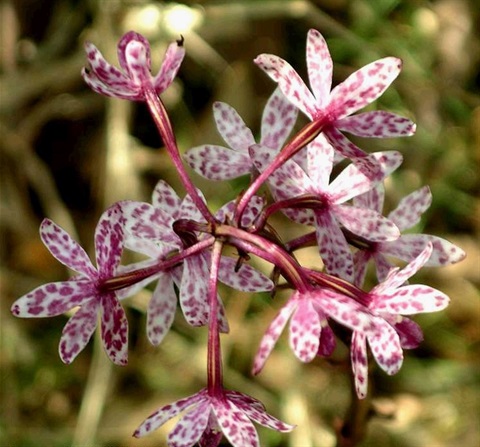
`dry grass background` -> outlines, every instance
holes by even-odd
[[[393,208],[401,197],[427,183],[435,200],[417,230],[446,237],[468,251],[467,261],[449,268],[424,270],[413,280],[430,284],[449,294],[453,303],[444,313],[419,317],[426,339],[418,350],[408,352],[402,371],[392,378],[375,371],[373,378],[375,415],[371,418],[362,446],[473,447],[480,444],[480,300],[479,196],[480,126],[478,10],[475,0],[420,0],[212,1],[185,2],[196,21],[188,30],[184,18],[175,26],[172,3],[106,0],[7,0],[1,3],[0,200],[1,259],[0,312],[0,446],[64,446],[147,447],[164,445],[167,427],[140,441],[130,437],[135,427],[158,406],[197,391],[205,382],[206,330],[189,328],[180,317],[160,348],[150,347],[146,339],[144,310],[150,292],[146,290],[128,302],[130,333],[129,366],[120,369],[109,364],[95,339],[70,367],[62,364],[56,350],[66,317],[41,320],[16,320],[8,313],[11,302],[41,283],[65,279],[69,274],[47,253],[38,236],[39,222],[48,215],[91,249],[95,222],[108,204],[120,199],[147,199],[158,178],[177,183],[144,106],[99,97],[85,87],[79,73],[84,61],[82,42],[90,39],[114,62],[116,40],[131,27],[149,36],[153,43],[154,68],[158,67],[166,44],[183,32],[188,53],[178,79],[164,97],[183,150],[202,143],[220,142],[212,120],[211,103],[217,99],[233,105],[256,132],[263,106],[274,86],[251,60],[264,51],[285,57],[305,76],[305,37],[311,26],[326,36],[335,62],[334,83],[343,80],[350,72],[377,58],[393,54],[404,59],[404,69],[392,88],[374,106],[412,117],[419,127],[415,137],[401,140],[360,141],[365,150],[401,149],[405,163],[389,182],[387,207]],[[249,375],[253,354],[264,331],[285,297],[251,296],[227,290],[223,291],[232,334],[223,337],[226,385],[262,399],[270,412],[299,426],[292,434],[282,436],[259,428],[263,446],[328,447],[335,445],[335,434],[350,404],[347,350],[340,345],[331,359],[299,365],[283,339],[258,378]],[[236,195],[243,183],[212,184],[196,177],[214,208]],[[295,231],[278,218],[279,230],[286,236]],[[302,255],[304,262],[314,266],[316,258],[306,250]]]

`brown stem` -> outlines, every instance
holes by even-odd
[[[359,399],[356,394],[353,375],[352,373],[351,378],[351,384],[350,388],[351,392],[351,402],[342,425],[337,428],[337,440],[336,447],[351,447],[358,446],[365,437],[366,434],[368,421],[372,413],[371,410],[371,392],[368,392],[367,396],[363,399]],[[371,386],[371,382],[369,379],[369,383]]]

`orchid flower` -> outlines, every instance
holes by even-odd
[[[152,198],[152,205],[141,202],[122,202],[122,208],[126,221],[126,228],[129,235],[127,239],[127,247],[146,255],[153,259],[164,259],[172,253],[178,252],[185,248],[184,242],[173,229],[173,224],[181,219],[202,222],[203,218],[188,195],[182,201],[166,182],[161,181],[156,185]],[[161,284],[156,288],[149,305],[148,328],[149,338],[154,344],[158,344],[173,320],[175,296],[173,289],[174,284],[178,285],[180,304],[186,320],[193,326],[205,325],[208,321],[208,308],[206,300],[208,285],[210,254],[208,250],[203,250],[184,259],[182,264],[171,269],[151,277],[150,280],[159,279]],[[247,292],[269,291],[274,287],[270,279],[249,265],[244,264],[237,270],[235,258],[222,256],[220,260],[219,277],[220,281],[235,289]],[[245,224],[249,224],[254,218],[260,207],[257,199],[244,215]],[[229,332],[223,306],[220,301],[219,314],[222,332]],[[219,216],[228,216],[228,205],[219,211]]]
[[[261,54],[254,61],[271,78],[276,82],[285,96],[311,120],[325,122],[322,130],[324,138],[333,146],[340,156],[355,160],[365,157],[366,153],[348,140],[340,131],[345,131],[358,136],[382,138],[398,136],[411,136],[415,131],[415,124],[408,119],[389,112],[373,111],[350,116],[380,97],[401,71],[401,60],[393,57],[384,58],[371,63],[350,75],[346,80],[331,90],[332,83],[333,63],[325,39],[317,30],[312,29],[308,32],[306,56],[309,81],[310,81],[311,92],[291,65],[280,57],[269,54]]]
[[[397,239],[393,241],[369,242],[355,253],[354,259],[355,267],[355,283],[360,286],[363,282],[365,277],[367,264],[370,259],[375,260],[378,281],[383,281],[394,266],[386,257],[391,256],[409,262],[419,255],[428,242],[432,243],[433,251],[425,266],[434,267],[450,265],[465,259],[465,253],[461,248],[442,238],[433,235],[412,233],[414,234],[403,234]],[[402,199],[396,208],[387,215],[388,219],[395,223],[402,232],[415,226],[419,221],[422,215],[431,204],[432,196],[429,187],[422,187]],[[375,188],[354,198],[353,203],[358,206],[382,213],[385,192],[382,184],[378,184]]]
[[[351,164],[330,183],[330,177],[333,165],[333,148],[317,139],[307,146],[308,165],[306,173],[294,160],[289,160],[269,177],[269,185],[278,204],[282,201],[288,202],[284,213],[293,220],[299,223],[315,226],[320,254],[328,272],[347,280],[353,280],[353,257],[345,237],[341,229],[341,225],[354,233],[373,241],[385,241],[397,239],[400,234],[394,223],[375,211],[345,204],[348,200],[373,188],[376,183],[359,169],[357,165]],[[400,165],[402,158],[398,152],[391,151],[372,154],[366,157],[375,161],[381,168],[382,178],[389,174]],[[251,147],[252,158],[258,170],[262,171],[268,164],[272,157],[271,150],[258,145]]]
[[[372,330],[354,332],[351,344],[351,356],[357,394],[361,398],[366,396],[367,389],[368,366],[366,345],[368,341],[374,357],[379,366],[388,374],[395,374],[401,367],[403,360],[403,353],[402,348],[414,348],[422,341],[423,337],[420,327],[414,322],[403,316],[421,313],[440,311],[447,307],[449,300],[448,296],[433,288],[425,285],[404,285],[406,281],[425,265],[432,253],[432,245],[429,241],[423,251],[402,270],[396,268],[391,271],[385,280],[373,288],[367,295],[367,306],[373,317]]]
[[[210,396],[207,389],[202,389],[201,391],[189,397],[161,407],[145,420],[137,429],[134,434],[135,437],[142,437],[157,429],[174,417],[185,410],[189,410],[170,432],[167,442],[169,447],[192,447],[198,443],[202,446],[218,446],[223,434],[233,447],[260,447],[258,435],[251,421],[280,432],[290,432],[295,427],[279,420],[268,414],[261,402],[247,395],[238,392],[225,390],[220,396]]]
[[[279,338],[288,320],[290,319],[289,334],[289,344],[296,357],[303,362],[310,362],[318,355],[331,355],[335,346],[335,341],[333,333],[327,322],[327,317],[331,318],[349,329],[364,332],[371,328],[371,316],[369,310],[350,297],[322,288],[311,288],[305,291],[295,291],[291,297],[274,318],[262,339],[254,361],[253,374],[259,374]]]
[[[16,317],[29,318],[50,317],[62,314],[78,306],[81,306],[70,319],[63,330],[58,351],[63,362],[71,363],[87,344],[97,326],[97,320],[99,312],[101,317],[101,336],[104,348],[109,358],[116,364],[123,365],[127,364],[127,339],[128,327],[125,314],[115,291],[110,291],[104,287],[105,281],[114,277],[118,270],[123,247],[124,237],[123,225],[124,219],[119,206],[115,205],[103,213],[97,225],[95,233],[95,242],[97,269],[93,266],[84,249],[61,228],[49,219],[43,221],[40,228],[40,235],[45,245],[55,258],[78,274],[67,281],[49,283],[39,287],[15,301],[12,306],[12,312]]]
[[[247,174],[253,173],[254,167],[249,154],[249,147],[256,143],[252,132],[246,125],[238,113],[230,105],[220,102],[215,102],[213,106],[214,116],[219,133],[231,149],[217,145],[203,145],[188,150],[184,157],[188,164],[199,174],[211,180],[229,180]],[[267,102],[262,116],[260,144],[272,149],[275,153],[279,152],[295,123],[298,111],[286,99],[279,89],[276,89]]]
[[[158,95],[165,91],[175,78],[185,54],[182,40],[172,43],[168,46],[162,66],[156,76],[152,76],[150,71],[151,65],[150,44],[143,36],[131,30],[122,37],[117,48],[118,58],[122,71],[108,63],[99,50],[91,43],[86,43],[85,48],[87,54],[88,66],[82,69],[82,76],[86,83],[96,92],[103,95],[127,100],[140,101],[145,100],[145,90],[146,86],[153,88]]]

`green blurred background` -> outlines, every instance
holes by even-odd
[[[235,107],[257,134],[262,110],[275,85],[251,62],[259,53],[274,53],[288,60],[306,80],[305,45],[307,29],[316,27],[326,38],[333,56],[335,84],[366,63],[390,55],[403,58],[404,70],[392,86],[372,107],[407,115],[419,125],[416,135],[407,139],[357,141],[367,151],[398,149],[404,154],[404,166],[387,182],[387,211],[393,209],[402,197],[425,184],[432,188],[433,204],[416,230],[442,236],[461,246],[469,254],[464,262],[444,269],[423,269],[412,282],[425,282],[447,293],[453,301],[446,312],[418,317],[426,338],[418,349],[407,353],[403,369],[393,378],[374,370],[372,381],[374,411],[361,446],[472,447],[480,445],[480,343],[480,247],[480,186],[479,5],[475,0],[434,0],[201,1],[181,3],[103,0],[4,0],[0,5],[0,131],[1,238],[0,305],[0,447],[59,446],[151,447],[165,445],[165,436],[172,424],[139,441],[130,436],[141,421],[159,406],[198,391],[205,384],[206,330],[189,328],[178,314],[174,327],[160,347],[154,348],[146,341],[144,312],[150,291],[146,290],[126,303],[130,328],[129,366],[122,368],[111,366],[94,340],[71,366],[62,365],[56,349],[66,317],[17,321],[8,311],[14,300],[38,285],[67,278],[69,273],[50,256],[38,237],[38,225],[46,215],[73,234],[91,252],[94,227],[99,216],[108,204],[121,199],[148,199],[158,178],[178,184],[145,106],[97,96],[84,85],[79,72],[84,63],[83,41],[93,41],[110,61],[116,65],[116,41],[131,28],[151,39],[154,73],[159,67],[167,44],[183,34],[187,53],[177,81],[163,96],[183,150],[203,143],[221,143],[210,112],[213,101],[224,101]],[[254,379],[249,374],[253,356],[265,329],[287,296],[250,296],[224,289],[223,293],[232,334],[222,337],[226,386],[252,395],[263,401],[271,413],[299,426],[292,434],[282,435],[258,428],[263,446],[330,447],[350,405],[348,351],[340,344],[331,359],[318,359],[305,366],[296,361],[283,336],[262,373]],[[215,185],[195,176],[214,209],[235,196],[244,185],[241,181]],[[274,222],[287,239],[301,230],[279,217]],[[301,254],[302,261],[313,267],[318,260],[310,251]]]

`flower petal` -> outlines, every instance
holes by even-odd
[[[274,286],[272,281],[268,277],[251,266],[247,264],[243,263],[237,271],[235,271],[237,260],[233,258],[222,256],[220,261],[219,274],[219,280],[223,283],[237,290],[245,292],[259,292],[272,290]]]
[[[52,221],[48,219],[44,219],[41,224],[40,229],[40,235],[43,242],[54,257],[60,262],[71,269],[92,279],[98,276],[97,272],[85,251],[70,235]]]
[[[261,144],[279,152],[293,128],[297,119],[298,111],[286,98],[278,86],[268,100],[263,112],[261,124]]]
[[[11,311],[16,317],[27,318],[35,318],[56,316],[64,313],[70,310],[76,306],[81,305],[87,301],[95,297],[96,293],[95,287],[89,279],[75,277],[68,281],[49,283],[41,286],[16,300],[11,307]]]
[[[355,164],[351,164],[344,169],[330,184],[328,190],[336,203],[341,203],[350,199],[355,196],[363,193],[369,190],[382,179],[389,175],[400,166],[403,160],[402,153],[395,151],[386,151],[384,152],[377,152],[368,156],[363,160],[366,162],[370,160],[371,164],[379,168],[374,178],[367,172]]]
[[[382,213],[384,204],[385,189],[383,183],[378,183],[370,190],[360,195],[355,196],[353,199],[353,204],[358,207],[370,209],[379,212],[377,213]]]
[[[354,259],[353,257],[355,274],[354,277],[354,284],[358,287],[363,287],[367,271],[368,263],[373,256],[369,250],[359,250],[354,253]]]
[[[309,80],[311,88],[316,100],[317,107],[322,108],[328,105],[332,83],[333,64],[331,56],[326,42],[322,35],[315,29],[310,29],[307,36],[307,52],[306,56]]]
[[[160,70],[153,80],[154,87],[157,94],[159,95],[168,88],[175,78],[179,70],[185,55],[185,47],[178,42],[171,43],[168,47],[163,61]]]
[[[209,400],[204,400],[206,401],[199,402],[192,410],[185,414],[175,426],[169,434],[167,439],[169,447],[192,447],[197,444],[201,437],[207,427],[208,422],[211,415],[211,406]]]
[[[188,150],[184,155],[184,159],[195,172],[210,180],[216,181],[233,179],[250,173],[252,169],[252,162],[249,155],[242,152],[238,152],[221,146],[213,145],[202,145]]]
[[[124,239],[124,225],[125,221],[120,204],[115,204],[105,211],[100,218],[95,231],[95,240],[96,258],[99,274],[103,278],[110,277],[115,273],[116,269],[120,262],[123,249]]]
[[[247,126],[236,110],[228,104],[221,102],[215,102],[213,105],[213,110],[217,128],[224,141],[228,144],[230,148],[241,153],[248,154],[248,147],[255,143],[255,139],[251,131]]]
[[[398,334],[396,332],[391,325],[381,318],[377,317],[374,317],[376,328],[372,333],[366,335],[374,357],[377,363],[387,374],[392,375],[397,373],[401,367],[403,362],[403,353]]]
[[[277,56],[269,54],[260,54],[254,61],[268,76],[276,82],[284,95],[294,106],[298,108],[310,118],[313,120],[317,112],[317,107],[315,98],[309,90],[302,79],[289,63]]]
[[[351,232],[368,240],[374,242],[378,242],[391,241],[397,239],[400,235],[400,231],[392,221],[372,210],[360,208],[354,206],[344,205],[332,207],[332,211],[337,219]]]
[[[338,85],[332,90],[328,112],[338,120],[347,116],[366,106],[378,98],[388,87],[398,75],[400,73],[402,64],[400,59],[393,57],[387,57],[373,62],[352,73],[345,81]]]
[[[402,285],[422,267],[423,267],[430,257],[433,248],[431,243],[428,242],[426,246],[423,250],[417,257],[401,270],[396,270],[391,272],[385,281],[373,288],[371,292],[379,295],[385,292],[385,291],[395,289]]]
[[[205,256],[192,256],[185,259],[183,265],[183,271],[180,289],[180,303],[184,316],[188,323],[194,326],[201,326],[208,323],[208,308],[207,304],[209,271]]]
[[[310,362],[316,357],[319,347],[321,331],[321,327],[319,315],[308,298],[299,298],[297,307],[292,316],[290,324],[289,339],[290,345],[297,358],[303,362]]]
[[[270,324],[261,341],[259,348],[255,357],[252,372],[255,375],[259,373],[263,367],[267,359],[274,347],[296,305],[296,300],[290,299],[282,308]]]
[[[318,312],[322,312],[342,325],[353,331],[365,332],[371,329],[372,325],[372,316],[370,311],[352,298],[333,291],[328,289],[321,289],[310,292],[310,295],[314,301],[314,305]]]
[[[98,300],[92,300],[85,304],[69,319],[62,332],[59,347],[59,354],[63,362],[67,364],[71,363],[81,351],[85,348],[97,326],[97,319],[99,304]]]
[[[419,222],[422,215],[430,206],[432,201],[432,196],[429,187],[425,186],[404,197],[399,203],[396,209],[391,212],[388,216],[398,227],[402,231],[411,228]]]
[[[372,111],[346,117],[335,122],[335,127],[340,130],[346,132],[362,137],[379,138],[384,138],[410,136],[414,134],[417,126],[410,120],[394,113],[383,111]]]
[[[353,281],[353,256],[349,246],[344,235],[334,217],[330,212],[315,212],[316,221],[315,225],[317,241],[320,255],[328,273],[349,281]]]
[[[318,191],[327,191],[333,166],[334,149],[321,133],[318,137],[307,146],[307,163],[308,175]]]
[[[261,212],[265,206],[265,201],[262,197],[258,196],[253,196],[250,200],[242,216],[241,224],[243,228],[247,228],[253,225]],[[237,201],[233,200],[226,204],[221,207],[215,214],[216,219],[223,223],[227,222],[232,220],[236,209]]]
[[[379,312],[387,312],[392,314],[411,315],[419,313],[434,312],[445,309],[448,305],[449,301],[449,297],[441,292],[431,287],[424,285],[407,285],[391,291],[386,291],[379,295],[374,295],[374,300],[370,306]]]
[[[234,447],[243,447],[247,446],[252,447],[260,447],[257,431],[250,420],[246,416],[243,411],[236,407],[234,403],[227,399],[217,399],[212,405],[215,416],[222,431],[229,442]]]
[[[393,326],[400,338],[401,345],[403,349],[413,349],[418,347],[423,340],[423,333],[421,327],[417,323],[412,320],[408,318],[403,317],[401,320],[394,323]]]
[[[152,194],[152,205],[156,208],[161,209],[163,213],[167,216],[168,221],[167,225],[170,226],[173,221],[177,219],[181,204],[181,200],[178,196],[174,189],[166,182],[163,180],[157,181],[157,183]]]
[[[161,273],[158,277],[158,282],[149,302],[147,312],[147,335],[150,342],[155,346],[159,345],[170,328],[174,319],[177,301],[177,297],[175,291],[172,276],[168,273]]]
[[[101,330],[102,340],[105,351],[112,362],[118,365],[123,365],[127,364],[128,348],[128,324],[124,310],[116,297],[113,293],[102,295],[101,316]]]
[[[288,432],[294,429],[295,426],[285,423],[267,413],[262,403],[256,399],[242,393],[231,391],[227,391],[226,394],[228,399],[232,401],[236,407],[245,413],[248,418],[265,427],[281,432]]]
[[[324,129],[323,134],[331,145],[335,148],[335,154],[334,165],[338,162],[341,157],[350,159],[358,168],[362,172],[369,178],[379,180],[383,178],[381,170],[375,160],[367,157],[367,153],[365,152],[349,140],[338,130],[332,126],[328,126]]]
[[[138,85],[139,90],[144,88],[148,84],[152,84],[152,79],[150,71],[150,47],[148,41],[143,38],[138,40],[132,40],[128,42],[125,48],[124,55],[125,67],[130,77],[135,85]]]
[[[138,95],[137,89],[129,78],[121,71],[108,63],[99,50],[92,44],[88,42],[84,45],[87,57],[88,67],[82,70],[82,76],[88,85],[96,92],[110,96],[125,95],[128,99]]]
[[[160,427],[168,421],[189,407],[202,401],[206,401],[206,389],[202,389],[201,391],[193,395],[179,400],[173,403],[162,406],[149,416],[135,431],[133,436],[138,438],[147,435]]]
[[[350,352],[351,356],[352,371],[354,376],[354,380],[356,392],[359,399],[363,399],[367,396],[368,386],[368,363],[366,343],[366,334],[362,332],[354,332],[352,336]]]
[[[150,52],[150,46],[148,41],[145,37],[138,33],[133,31],[129,31],[123,35],[117,45],[117,54],[120,65],[125,72],[131,75],[128,56],[127,54],[128,48],[131,43],[136,43],[144,47],[145,61],[144,63],[148,71],[150,71],[150,65],[151,61]]]

